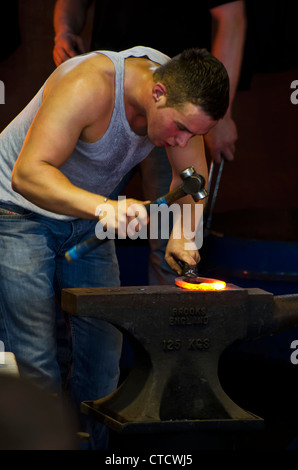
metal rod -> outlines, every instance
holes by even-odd
[[[213,212],[218,192],[220,182],[222,174],[224,162],[224,158],[223,157],[220,163],[216,179],[214,188],[210,202],[208,201],[207,203],[210,207],[208,211],[206,211],[207,215],[207,220],[205,225],[204,236],[208,236],[210,230],[212,219]],[[211,183],[213,175],[214,170],[214,166],[213,162],[211,163],[209,181]],[[208,190],[209,194],[208,200],[210,197],[211,193],[211,189],[212,188],[208,187],[209,191]]]

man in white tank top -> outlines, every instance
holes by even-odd
[[[65,252],[77,243],[93,235],[98,218],[109,206],[116,210],[104,221],[117,233],[131,227],[135,216],[130,211],[136,200],[107,201],[107,196],[127,170],[145,157],[155,145],[166,147],[173,173],[172,188],[180,184],[180,171],[191,165],[206,178],[207,172],[203,142],[203,137],[225,114],[229,101],[229,80],[223,65],[204,50],[190,50],[170,60],[160,52],[146,48],[135,48],[121,53],[98,52],[72,58],[56,69],[33,100],[0,135],[0,278],[0,338],[6,350],[14,353],[21,373],[52,391],[61,393],[61,380],[66,379],[67,371],[62,379],[56,341],[56,316],[61,288],[74,287],[94,287],[119,285],[119,275],[113,240],[104,240],[98,248],[84,258],[71,265],[65,260]],[[67,379],[72,397],[78,406],[82,401],[107,395],[117,387],[122,336],[116,328],[100,320],[70,316],[69,321],[73,335],[73,366]],[[170,237],[166,254],[167,263],[180,274],[179,260],[194,266],[199,260],[199,254],[194,242],[189,249],[189,238],[182,230],[179,238]],[[92,448],[104,449],[107,445],[107,430],[94,421],[86,423],[84,430],[92,435]],[[187,196],[178,203],[191,205],[190,218],[194,218],[195,203]],[[146,226],[148,219],[144,210],[139,217],[139,224]],[[192,230],[194,220],[188,223]]]

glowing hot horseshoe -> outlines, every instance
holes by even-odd
[[[224,281],[215,280],[213,279],[197,278],[176,278],[175,280],[175,284],[179,287],[190,290],[211,291],[225,290],[226,284]]]

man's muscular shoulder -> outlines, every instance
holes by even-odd
[[[114,67],[111,61],[103,55],[91,53],[68,60],[55,70],[46,83],[43,96],[43,104],[56,102],[58,113],[60,108],[61,112],[67,111],[72,114],[74,119],[77,117],[82,121],[82,131],[81,138],[89,143],[97,140],[102,137],[106,130],[110,121],[114,106],[114,92],[115,72]]]

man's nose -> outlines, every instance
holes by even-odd
[[[186,146],[191,136],[188,133],[184,132],[179,134],[176,137],[176,145],[177,145],[183,148],[184,147]]]

